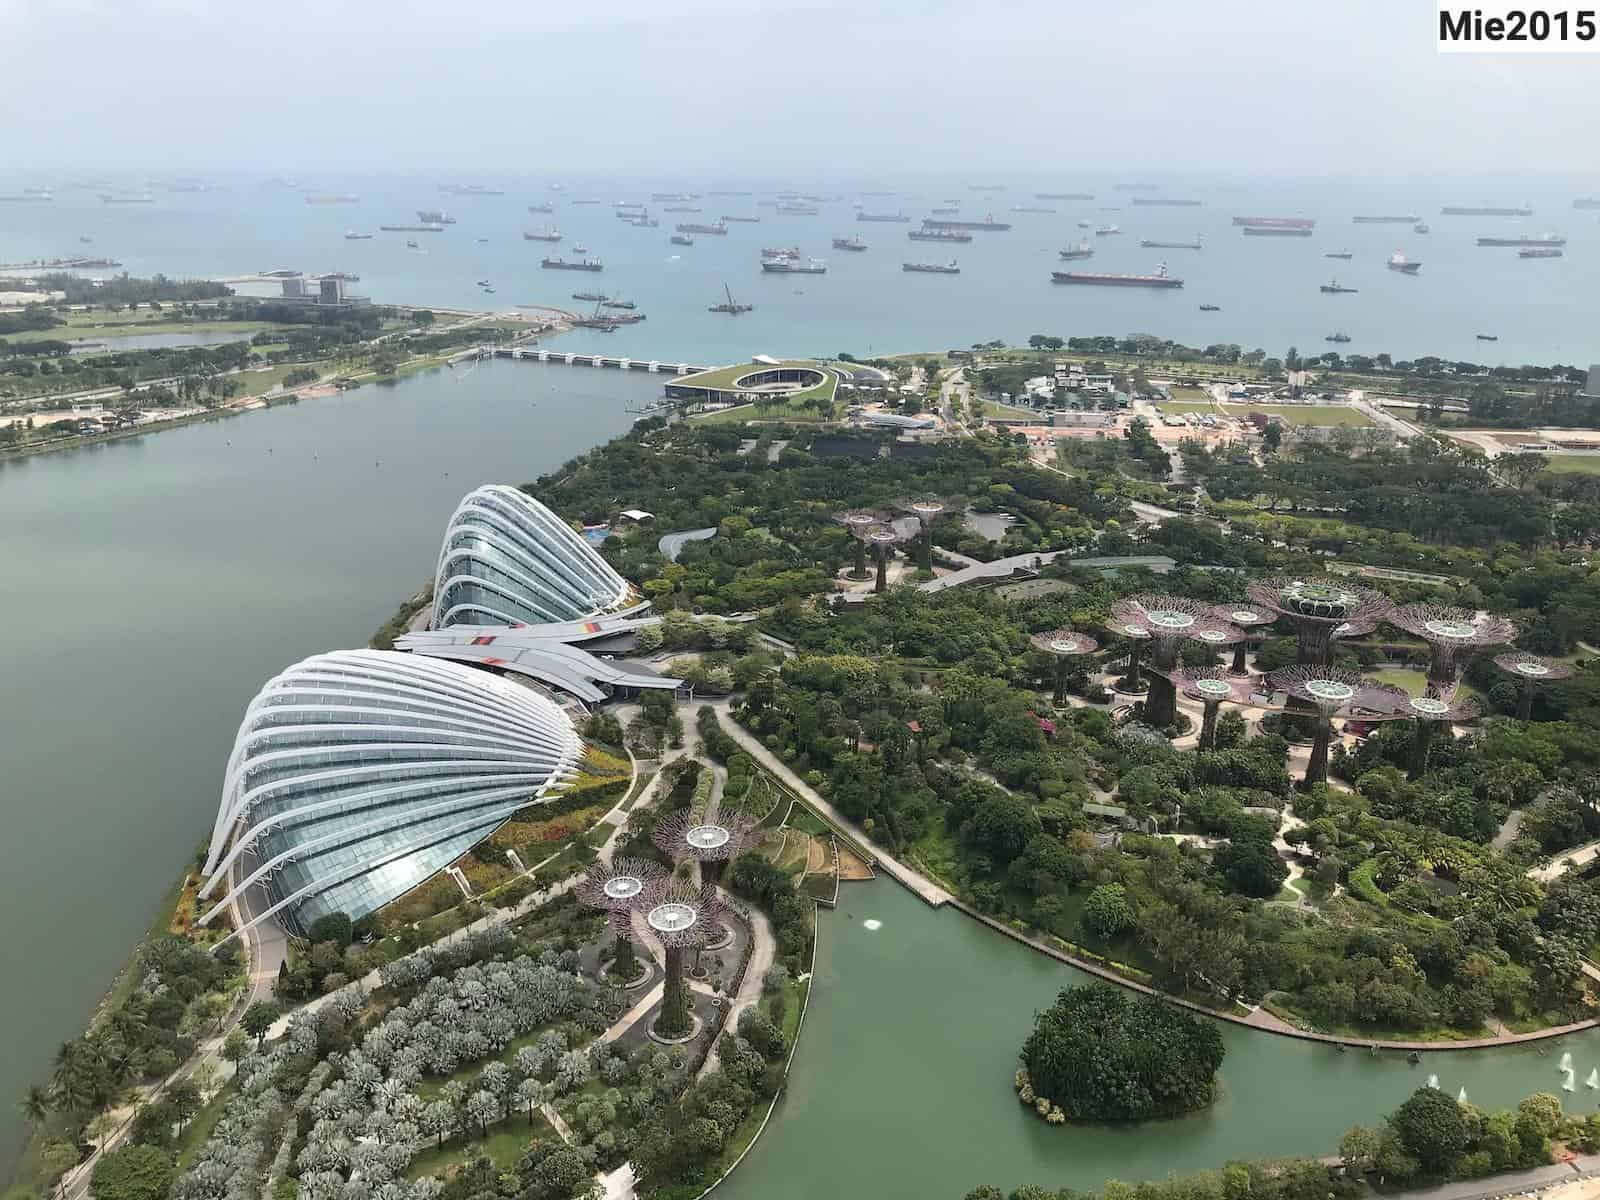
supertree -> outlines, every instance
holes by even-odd
[[[1439,726],[1473,720],[1479,716],[1479,705],[1467,698],[1425,695],[1420,697],[1411,697],[1408,702],[1409,715],[1415,718],[1415,728],[1407,777],[1412,780],[1420,779],[1426,770],[1429,748]]]
[[[1034,634],[1030,640],[1034,647],[1055,657],[1056,667],[1053,700],[1059,704],[1064,699],[1068,672],[1069,660],[1093,653],[1099,648],[1098,643],[1086,635],[1071,630],[1060,629]]]
[[[1132,637],[1131,631],[1138,630],[1151,640],[1153,665],[1150,693],[1145,705],[1145,719],[1158,729],[1170,726],[1176,718],[1176,691],[1168,675],[1176,666],[1182,643],[1191,640],[1219,647],[1233,644],[1244,637],[1242,631],[1213,615],[1210,605],[1183,597],[1151,594],[1140,594],[1115,602],[1112,607],[1113,628]]]
[[[1534,693],[1539,684],[1570,678],[1575,670],[1567,664],[1518,651],[1496,656],[1493,661],[1500,668],[1518,679],[1521,685],[1518,703],[1518,717],[1523,720],[1531,720]]]
[[[676,863],[692,861],[700,863],[702,880],[710,886],[718,883],[725,865],[743,851],[756,829],[755,821],[743,814],[723,814],[712,820],[692,809],[684,809],[663,818],[656,825],[653,836],[656,845]]]
[[[886,576],[888,557],[893,548],[903,540],[902,536],[891,524],[879,524],[861,528],[851,528],[859,544],[872,547],[876,565],[875,594],[880,594],[886,590]]]
[[[1326,664],[1330,659],[1332,641],[1337,636],[1351,636],[1365,623],[1383,618],[1391,607],[1390,600],[1380,592],[1351,586],[1341,579],[1330,577],[1275,577],[1251,583],[1246,589],[1250,600],[1271,612],[1289,620],[1295,627],[1298,647],[1297,660],[1300,665]],[[1340,633],[1340,628],[1347,625],[1351,628]]]
[[[1363,719],[1386,720],[1409,716],[1409,695],[1402,690],[1344,669],[1322,665],[1297,665],[1273,671],[1266,679],[1272,692],[1282,691],[1291,699],[1313,709],[1317,716],[1312,749],[1304,777],[1306,786],[1326,782],[1333,717],[1342,712],[1349,715],[1359,710]]]
[[[662,1039],[672,1040],[684,1038],[692,1030],[692,1019],[684,967],[685,951],[701,949],[715,940],[723,908],[715,887],[702,887],[668,876],[657,882],[649,891],[642,911],[647,925],[664,947],[666,960],[666,975],[662,1004],[654,1025],[654,1033]]]
[[[921,571],[932,572],[932,524],[941,515],[954,510],[959,504],[955,499],[935,496],[915,496],[895,500],[895,507],[917,518],[921,528],[921,535],[918,545],[918,564]]]
[[[1211,615],[1240,629],[1245,635],[1235,644],[1231,672],[1236,675],[1248,675],[1246,659],[1249,640],[1253,629],[1272,623],[1277,617],[1275,613],[1264,608],[1248,604],[1237,603],[1212,606]]]
[[[609,864],[596,862],[575,886],[578,899],[590,907],[605,912],[616,937],[613,966],[623,980],[633,980],[636,973],[636,958],[632,938],[632,914],[642,911],[651,890],[666,873],[656,862],[642,859],[618,859]]]
[[[854,539],[854,561],[852,576],[857,579],[865,579],[867,575],[865,560],[866,535],[869,530],[884,524],[886,519],[882,513],[868,510],[851,510],[835,514],[834,519],[848,529]]]
[[[1430,663],[1427,674],[1427,692],[1429,696],[1446,697],[1455,686],[1459,656],[1477,647],[1510,643],[1516,634],[1516,626],[1507,618],[1492,614],[1429,604],[1413,604],[1394,608],[1385,618],[1390,623],[1425,640],[1430,647]]]
[[[1202,724],[1197,745],[1200,750],[1212,749],[1215,745],[1215,728],[1219,708],[1223,703],[1250,704],[1254,682],[1217,667],[1176,669],[1168,676],[1174,686],[1186,696],[1201,701],[1203,706]]]

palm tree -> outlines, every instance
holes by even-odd
[[[18,1106],[27,1123],[34,1128],[42,1126],[52,1109],[51,1098],[47,1089],[36,1084],[29,1086]]]

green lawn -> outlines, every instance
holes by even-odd
[[[1372,673],[1371,677],[1388,684],[1399,687],[1414,695],[1423,695],[1426,683],[1426,673],[1419,669],[1397,668],[1385,668]]]
[[[1175,400],[1161,402],[1159,406],[1163,414],[1208,413],[1214,413],[1218,411],[1216,405],[1208,400]]]
[[[1173,385],[1168,389],[1176,401],[1202,400],[1209,404],[1208,394],[1204,389],[1179,385]]]
[[[1549,456],[1547,470],[1551,472],[1582,473],[1600,473],[1600,454],[1557,454]]]
[[[543,1116],[536,1116],[532,1125],[528,1122],[526,1112],[513,1114],[509,1120],[492,1126],[488,1138],[476,1138],[464,1142],[452,1139],[441,1147],[436,1145],[418,1154],[407,1167],[406,1178],[414,1180],[426,1176],[443,1176],[450,1168],[463,1165],[485,1154],[501,1169],[513,1169],[531,1140],[557,1137]]]
[[[700,422],[715,424],[721,423],[738,424],[753,420],[798,423],[818,423],[833,419],[822,415],[815,409],[804,405],[784,402],[759,405],[749,404],[696,415],[690,419]]]
[[[1352,408],[1341,405],[1268,405],[1248,403],[1224,405],[1226,411],[1232,416],[1244,417],[1253,412],[1279,417],[1289,424],[1320,426],[1342,426],[1361,427],[1373,424],[1368,417]]]
[[[978,405],[978,413],[985,418],[1026,419],[1043,423],[1048,421],[1048,417],[1034,410],[990,400],[979,400]]]
[[[242,321],[165,319],[163,315],[142,311],[120,313],[98,312],[72,313],[67,315],[66,324],[47,331],[40,331],[40,336],[72,340],[98,340],[103,338],[178,333],[237,333],[239,340],[250,340],[257,332],[285,327],[262,321]]]

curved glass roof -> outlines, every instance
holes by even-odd
[[[357,920],[421,883],[497,829],[509,817],[579,771],[584,745],[566,714],[550,700],[526,687],[454,662],[389,651],[353,650],[318,655],[292,666],[270,681],[248,707],[229,758],[201,895],[221,894],[201,922],[238,900],[242,926],[273,916],[292,931],[303,931],[320,916],[340,911]]]
[[[577,621],[618,608],[628,597],[628,585],[583,537],[543,505],[517,489],[503,485],[484,485],[465,496],[447,526],[436,569],[432,629],[457,625],[506,625]]]

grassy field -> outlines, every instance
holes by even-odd
[[[1217,413],[1217,406],[1210,401],[1180,400],[1161,402],[1159,407],[1164,414],[1205,413]]]
[[[1600,455],[1561,454],[1563,455],[1550,455],[1547,470],[1551,472],[1580,473],[1600,473]]]
[[[281,328],[269,322],[166,319],[162,314],[141,311],[137,312],[75,312],[67,315],[66,324],[47,331],[39,331],[38,336],[59,338],[65,340],[95,340],[99,338],[178,333],[238,333],[238,340],[248,340],[261,330]]]
[[[1209,403],[1209,396],[1203,389],[1178,385],[1173,385],[1169,390],[1176,401],[1184,401],[1200,400]]]
[[[436,1145],[418,1154],[407,1167],[406,1178],[417,1179],[426,1176],[442,1176],[451,1169],[485,1155],[503,1169],[513,1169],[530,1141],[536,1138],[553,1138],[555,1134],[546,1121],[538,1116],[530,1126],[525,1111],[493,1126],[487,1138],[469,1140],[465,1143],[452,1139],[441,1147]]]
[[[1232,404],[1224,407],[1231,416],[1244,417],[1251,413],[1261,413],[1271,416],[1277,416],[1289,424],[1317,426],[1341,426],[1360,427],[1372,425],[1371,420],[1355,409],[1340,405],[1291,405],[1281,406],[1254,404]]]
[[[749,421],[780,421],[799,424],[808,423],[820,423],[830,419],[822,416],[813,408],[787,403],[778,403],[758,406],[751,404],[695,415],[691,420],[713,424],[739,424]]]
[[[1033,410],[988,400],[977,401],[979,414],[986,418],[1021,419],[1037,420],[1042,422],[1048,419]]]

